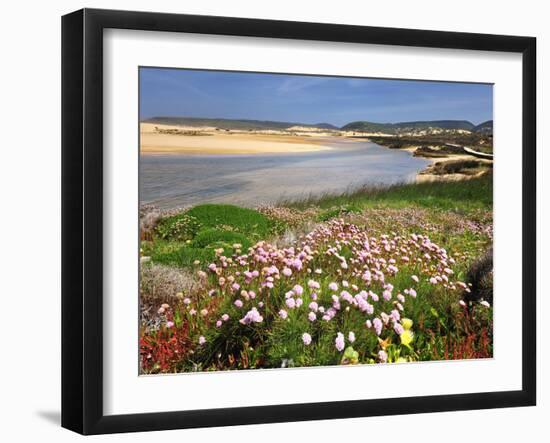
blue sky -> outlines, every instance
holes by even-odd
[[[169,116],[268,120],[307,123],[329,123],[340,126],[353,121],[362,120],[377,122],[395,122],[421,120],[438,120],[449,119],[468,120],[475,124],[492,119],[492,85],[480,84],[356,78],[290,75],[154,68],[140,68],[140,120],[156,116]]]

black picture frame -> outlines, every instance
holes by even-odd
[[[62,426],[83,434],[96,434],[311,420],[525,406],[536,405],[536,75],[536,38],[525,37],[416,30],[207,16],[83,9],[64,16],[62,20]],[[102,279],[103,256],[103,88],[103,31],[109,28],[321,41],[509,52],[522,54],[523,73],[522,124],[523,241],[522,274],[522,388],[516,391],[494,392],[300,404],[275,405],[123,415],[103,415],[103,346],[102,337],[103,317]]]

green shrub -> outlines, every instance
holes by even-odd
[[[191,208],[186,214],[197,219],[203,228],[217,228],[226,231],[232,231],[252,236],[256,239],[263,238],[271,233],[275,223],[264,215],[254,210],[231,205],[219,204],[203,204]]]
[[[232,247],[233,244],[242,244],[242,250],[245,250],[252,245],[247,236],[244,235],[237,232],[226,231],[217,229],[207,229],[198,233],[191,244],[195,248],[220,247]]]
[[[164,218],[158,224],[156,228],[156,232],[160,238],[167,240],[182,241],[190,240],[194,237],[201,227],[201,224],[196,217],[184,213],[175,216]]]

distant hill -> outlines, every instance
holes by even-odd
[[[493,120],[488,120],[472,128],[472,132],[490,134],[494,133],[493,132]]]
[[[163,117],[161,116],[143,120],[147,123],[201,127],[214,127],[222,129],[237,130],[284,130],[293,127],[299,127],[335,130],[339,129],[338,127],[327,123],[309,124],[294,122],[267,121],[259,120],[208,118],[180,117]]]
[[[357,122],[352,122],[345,125],[340,129],[348,131],[375,132],[394,132],[394,129],[392,128],[392,124],[382,123],[377,123],[365,121],[355,121]]]
[[[358,121],[350,123],[342,127],[341,130],[353,131],[394,133],[418,130],[438,129],[449,130],[466,130],[470,131],[475,127],[471,122],[463,120],[435,120],[433,121],[418,121],[391,123],[377,123],[365,121]]]
[[[299,128],[307,128],[327,130],[337,130],[396,134],[417,133],[421,131],[435,132],[433,131],[464,130],[475,132],[492,133],[492,119],[475,127],[471,122],[464,120],[450,120],[416,121],[392,123],[380,123],[365,121],[357,121],[349,123],[341,128],[329,123],[305,124],[306,123],[239,119],[209,118],[159,116],[144,120],[144,122],[150,123],[199,127],[215,127],[220,129],[235,130],[287,130],[294,127]]]
[[[339,130],[340,128],[336,126],[329,123],[320,123],[312,125],[317,128],[332,130]]]

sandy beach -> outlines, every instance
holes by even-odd
[[[323,144],[322,136],[318,134],[314,136],[304,135],[280,135],[255,132],[250,134],[237,131],[218,131],[214,128],[202,128],[164,125],[147,123],[140,123],[140,149],[142,154],[199,154],[204,155],[211,154],[215,155],[224,154],[265,154],[288,153],[302,153],[329,150],[332,148]]]

